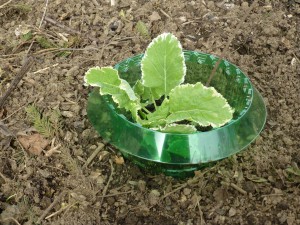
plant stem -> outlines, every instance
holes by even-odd
[[[147,107],[142,106],[142,109],[148,114],[152,113],[146,108]]]
[[[154,98],[152,94],[152,101],[154,105],[155,109],[156,110],[157,110],[157,106]]]
[[[239,22],[238,24],[231,35],[232,36],[229,36],[228,40],[225,47],[222,52],[220,57],[216,63],[206,83],[206,86],[209,86],[211,81],[215,74],[220,64],[224,57],[224,53],[226,53],[227,52],[232,41],[238,31],[241,26],[241,25],[246,19],[247,18],[254,7],[258,2],[258,0],[254,0],[250,7],[249,7],[247,12],[246,12],[241,20],[240,24]]]
[[[146,119],[147,118],[147,114],[146,114],[141,110],[140,109],[139,113],[142,118],[142,119]]]
[[[152,89],[150,87],[151,97],[153,99],[151,99],[154,105],[155,109],[156,110],[157,110],[157,106],[154,98],[152,93]]]

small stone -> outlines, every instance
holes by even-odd
[[[272,9],[272,5],[267,5],[262,8],[266,9],[267,11],[271,11]]]
[[[140,191],[144,192],[146,189],[146,182],[142,180],[139,180],[138,183],[138,187]]]
[[[149,16],[150,21],[156,21],[161,20],[161,18],[159,14],[157,13],[159,12],[154,11],[150,16],[150,18]]]
[[[153,190],[149,193],[149,197],[148,195],[150,205],[156,205],[158,203],[160,194],[157,190],[153,189],[155,190]]]
[[[180,16],[182,17],[179,17],[180,22],[182,22],[183,23],[187,21],[187,18],[184,16]]]
[[[187,201],[187,197],[184,195],[182,195],[180,199],[181,204],[182,203]]]
[[[195,1],[191,1],[190,4],[192,6],[194,6],[196,4]]]
[[[70,111],[74,112],[75,114],[79,114],[80,108],[80,106],[76,104],[75,104],[70,107]]]
[[[71,132],[69,131],[67,131],[65,136],[64,139],[65,141],[70,142],[72,140],[72,136],[73,136]]]
[[[80,148],[75,148],[74,151],[74,155],[77,156],[82,156],[83,154],[83,150]]]
[[[210,12],[206,13],[204,16],[203,14],[203,19],[211,20],[212,21],[217,19],[219,17],[214,16],[213,13]]]
[[[234,217],[232,216],[236,215],[236,209],[235,209],[231,207],[228,214],[229,214],[229,217]]]
[[[87,114],[87,113],[86,109],[82,109],[81,114],[82,116],[86,116]]]
[[[243,2],[241,5],[242,9],[243,7],[244,9],[249,7],[249,6],[248,2]]]
[[[82,133],[82,138],[84,139],[88,138],[91,134],[91,129],[85,129]]]
[[[214,9],[215,8],[215,4],[214,1],[208,1],[207,3],[207,7],[210,9]]]
[[[288,137],[283,137],[283,140],[285,144],[289,146],[292,145],[293,145],[293,141]]]
[[[287,221],[286,221],[288,225],[292,225],[297,223],[294,223],[296,218],[295,219],[295,215],[291,215],[293,216],[288,216]]]
[[[38,172],[43,176],[41,177],[48,178],[51,176],[51,173],[45,170],[39,169]]]
[[[231,3],[225,3],[223,6],[224,9],[229,10],[233,9],[235,6],[235,4]]]
[[[150,192],[152,193],[156,196],[159,197],[160,196],[160,192],[158,190],[154,189]]]
[[[184,188],[183,191],[184,195],[189,195],[191,193],[191,189],[187,188]]]
[[[70,118],[74,117],[74,113],[70,111],[63,111],[61,112],[62,116],[69,118]]]

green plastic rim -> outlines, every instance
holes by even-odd
[[[228,101],[235,110],[234,118],[227,124],[222,127],[203,132],[199,132],[191,134],[176,134],[164,133],[145,128],[130,120],[130,116],[125,112],[118,109],[109,96],[100,96],[98,87],[94,89],[89,96],[87,111],[89,120],[104,140],[105,140],[120,150],[125,157],[128,158],[138,165],[152,172],[163,172],[168,175],[182,177],[189,175],[195,170],[205,167],[216,161],[230,156],[239,152],[248,146],[259,134],[262,130],[266,121],[266,108],[263,99],[258,91],[254,88],[246,75],[236,66],[223,59],[218,70],[210,85],[215,87]],[[194,83],[200,81],[205,83],[211,70],[215,64],[218,58],[212,55],[204,53],[191,51],[184,51],[187,68],[186,83]],[[127,80],[132,86],[140,76],[140,62],[143,55],[139,55],[134,57],[126,59],[115,66],[122,78]]]

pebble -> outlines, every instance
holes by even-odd
[[[159,190],[154,190],[156,189],[152,190],[149,194],[149,197],[148,195],[150,205],[156,205],[158,203],[160,194],[158,191]]]
[[[61,112],[62,116],[69,118],[70,118],[74,117],[74,113],[70,111],[63,111]]]
[[[140,191],[144,192],[146,189],[146,182],[142,180],[139,180],[138,183],[138,185],[137,185]]]
[[[249,6],[248,2],[243,2],[241,5],[242,8],[244,9],[249,7]]]
[[[182,22],[183,23],[187,21],[187,18],[184,16],[180,16],[182,17],[179,17],[180,22]]]
[[[73,136],[71,132],[69,131],[67,131],[64,138],[65,141],[70,142],[71,141]]]
[[[77,156],[83,156],[83,150],[79,148],[75,148],[74,151],[74,155]]]
[[[183,191],[184,195],[189,195],[191,193],[191,189],[187,188],[184,188]]]
[[[288,137],[283,137],[283,140],[285,144],[289,146],[292,145],[293,145],[293,141]]]
[[[215,8],[215,4],[214,1],[208,1],[207,3],[207,7],[210,9],[214,9]]]
[[[91,129],[87,129],[83,131],[82,134],[82,138],[88,138],[89,137],[91,133]]]
[[[235,209],[231,207],[228,214],[229,214],[229,217],[234,217],[232,216],[236,215],[236,209]]]
[[[229,10],[233,9],[235,6],[235,4],[231,3],[225,3],[223,6],[224,9]]]
[[[262,8],[266,9],[266,11],[271,11],[272,9],[272,5],[267,5]]]

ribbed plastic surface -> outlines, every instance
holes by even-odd
[[[240,151],[249,145],[260,133],[265,123],[266,117],[266,109],[262,98],[258,91],[252,86],[247,76],[241,72],[239,68],[232,64],[226,61],[221,62],[219,69],[211,83],[228,101],[235,111],[233,120],[223,127],[203,132],[199,132],[192,134],[171,134],[159,132],[144,128],[130,120],[130,114],[119,110],[111,100],[109,96],[99,96],[99,89],[95,88],[89,97],[87,110],[89,119],[102,138],[108,141],[122,152],[124,156],[132,160],[133,162],[146,169],[153,172],[163,172],[169,175],[183,177],[191,174],[191,172],[206,166],[213,162],[227,157]],[[218,58],[208,54],[190,51],[185,51],[185,56],[187,68],[186,83],[194,83],[200,81],[205,83],[212,69]],[[115,66],[119,71],[121,77],[129,82],[132,86],[140,76],[140,62],[143,55],[139,55],[123,61]]]

